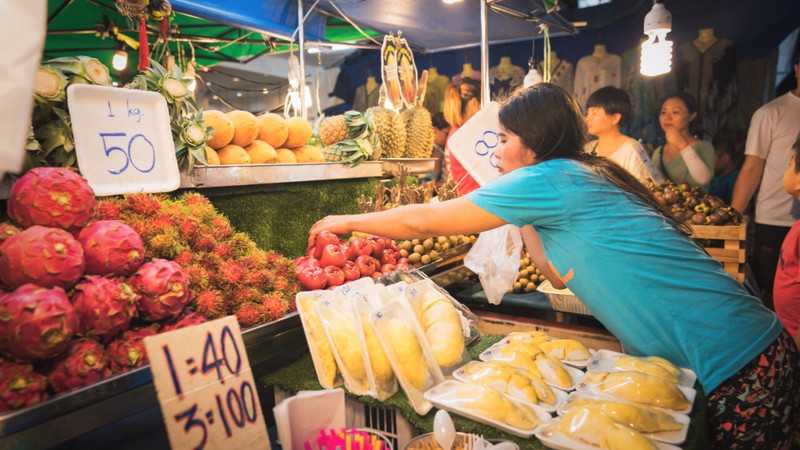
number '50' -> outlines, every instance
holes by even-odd
[[[127,141],[126,149],[113,143],[111,138],[122,138],[122,143],[127,136],[127,133],[117,132],[112,133],[98,133],[102,141],[105,155],[110,158],[112,154],[119,153],[124,158],[124,162],[121,167],[115,170],[110,169],[107,171],[115,176],[124,172],[131,166],[141,173],[149,173],[154,169],[156,160],[155,149],[153,144],[147,137],[140,133],[134,134]],[[134,153],[138,149],[144,147],[149,147],[150,158],[149,166],[141,167],[137,164]],[[145,148],[143,151],[147,152]]]

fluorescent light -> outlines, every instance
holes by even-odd
[[[672,68],[672,63],[673,43],[667,39],[667,34],[671,31],[672,25],[672,16],[662,3],[654,3],[652,9],[646,16],[644,20],[644,32],[648,37],[646,41],[642,44],[641,53],[640,74],[647,76],[659,76],[670,72]]]
[[[459,3],[463,0],[442,0],[444,4],[452,4]]]

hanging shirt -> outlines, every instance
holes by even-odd
[[[574,90],[574,94],[581,108],[584,108],[589,96],[598,89],[606,86],[621,87],[621,60],[620,56],[612,54],[608,54],[600,59],[592,55],[581,58],[578,62],[575,77]]]
[[[776,316],[725,272],[723,268],[692,241],[670,225],[663,216],[609,182],[578,161],[556,159],[521,168],[502,176],[466,197],[479,207],[516,226],[532,225],[539,234],[547,257],[562,277],[571,272],[573,276],[566,284],[586,305],[597,319],[613,333],[631,354],[661,356],[682,367],[688,367],[696,372],[705,392],[709,393],[751,361],[778,337],[783,329]]]
[[[652,181],[660,185],[666,181],[658,169],[653,165],[651,160],[643,146],[638,141],[631,139],[627,139],[625,143],[612,153],[608,158],[625,169],[642,183],[646,183]],[[594,152],[599,142],[595,140],[586,144],[585,149],[588,152]]]
[[[701,182],[695,179],[692,175],[686,161],[681,154],[669,161],[665,161],[663,157],[663,147],[656,148],[652,159],[656,166],[667,179],[677,184],[686,183],[693,187],[700,187],[707,191],[713,178],[716,157],[712,143],[704,141],[697,141],[680,152],[689,151],[694,151],[699,157],[699,163],[704,165],[706,170],[713,175],[705,182]]]
[[[526,72],[520,67],[513,65],[507,66],[499,65],[490,69],[490,87],[492,100],[503,100],[507,98],[518,88],[522,86]]]
[[[745,154],[756,156],[766,161],[756,201],[755,222],[762,224],[789,227],[794,223],[791,213],[792,197],[783,189],[783,174],[792,152],[792,147],[800,132],[800,98],[789,92],[758,109],[753,116],[748,133]]]
[[[550,83],[555,84],[561,87],[566,91],[571,94],[573,93],[574,85],[574,71],[573,66],[570,62],[563,60],[559,60],[551,70],[551,74]],[[544,68],[542,62],[536,67],[540,73],[543,73]]]

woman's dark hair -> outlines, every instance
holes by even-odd
[[[696,98],[690,94],[683,92],[677,92],[663,98],[661,102],[662,107],[667,100],[674,99],[680,100],[686,108],[689,114],[698,113],[698,106]],[[699,113],[689,124],[689,132],[694,136],[702,134],[699,124]]]
[[[620,125],[624,124],[626,120],[630,118],[632,108],[630,98],[626,91],[612,86],[608,86],[599,89],[592,93],[588,99],[586,105],[587,110],[592,107],[602,108],[608,115],[621,114]]]
[[[443,112],[436,112],[432,117],[432,125],[438,130],[444,130],[450,127],[449,123],[445,119]]]
[[[586,139],[586,129],[580,108],[574,98],[559,86],[548,83],[542,83],[524,90],[506,100],[499,112],[499,119],[502,126],[520,137],[523,143],[536,154],[536,158],[539,162],[555,159],[570,159],[582,162],[594,172],[622,190],[631,194],[641,203],[664,215],[675,228],[687,234],[688,229],[676,221],[669,210],[659,204],[649,190],[625,169],[606,158],[589,154],[583,150]]]

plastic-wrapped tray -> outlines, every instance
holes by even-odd
[[[549,423],[537,427],[534,434],[544,445],[553,450],[602,450],[600,447],[594,446],[567,436],[557,431],[556,427],[561,419],[557,418]],[[680,450],[679,447],[661,442],[652,441],[658,450]]]
[[[510,426],[508,424],[489,418],[481,416],[471,411],[449,403],[447,398],[448,394],[451,390],[460,386],[466,386],[477,390],[482,388],[482,386],[460,382],[453,380],[448,380],[425,392],[425,399],[429,401],[438,408],[460,415],[476,422],[497,428],[497,429],[522,438],[527,438],[533,435],[536,427],[529,429],[522,429]],[[500,394],[502,396],[517,407],[526,409],[533,412],[539,422],[538,426],[552,420],[552,416],[546,411],[540,407],[533,405],[527,405],[516,401],[516,400]]]
[[[371,393],[371,388],[374,384],[373,376],[363,334],[363,330],[357,317],[350,298],[343,295],[334,294],[334,298],[326,298],[319,301],[314,305],[317,315],[321,321],[339,371],[344,379],[344,384],[348,391],[356,395],[367,395]]]
[[[587,367],[588,372],[608,372],[621,371],[613,366],[616,357],[625,355],[621,353],[608,350],[600,350],[593,353],[593,355]],[[690,369],[686,368],[679,368],[681,373],[678,379],[678,385],[686,387],[693,388],[697,379],[696,373]]]
[[[319,319],[314,305],[323,299],[332,298],[335,294],[331,291],[308,291],[296,293],[296,304],[317,377],[321,386],[326,389],[332,389],[342,384],[343,380],[337,367],[333,351],[329,343],[322,324]]]
[[[587,367],[592,359],[591,357],[586,359],[578,360],[560,359],[561,362],[567,365],[574,367],[583,369]],[[509,338],[503,338],[503,339],[494,344],[482,353],[486,353],[491,351],[498,350],[503,347],[509,344]],[[593,351],[589,348],[590,353]]]
[[[564,368],[570,376],[572,383],[569,387],[565,388],[546,380],[547,384],[554,388],[562,390],[571,391],[575,390],[583,380],[585,373],[579,369],[568,365],[564,365]],[[478,356],[481,361],[503,361],[502,356],[498,357],[501,347],[492,346]]]
[[[551,405],[542,402],[536,403],[531,403],[522,397],[505,393],[501,391],[505,395],[517,401],[526,405],[539,407],[543,410],[549,412],[555,412],[567,401],[568,395],[567,393],[559,389],[551,389],[556,398],[555,404]],[[472,365],[481,363],[477,361],[471,361],[454,371],[452,375],[455,379],[464,383],[476,383],[472,380],[463,372],[466,370]],[[490,387],[495,387],[490,385],[486,385]]]
[[[646,436],[656,441],[672,444],[680,445],[686,440],[691,419],[687,415],[668,410],[661,410],[675,419],[675,421],[682,425],[681,430],[652,433],[642,433]],[[580,399],[599,400],[604,400],[634,405],[645,408],[656,409],[626,401],[617,399],[607,395],[590,394],[583,392],[574,392],[569,394],[567,401],[559,405],[557,413],[563,416],[571,401]]]
[[[683,394],[689,403],[689,406],[680,410],[675,410],[634,402],[634,403],[668,412],[674,412],[684,414],[689,414],[692,409],[697,393],[694,389],[682,386],[677,386],[678,388]],[[598,385],[582,383],[577,387],[577,391],[583,393],[591,395],[598,395],[622,401],[630,401],[614,394],[600,391],[597,386]]]

